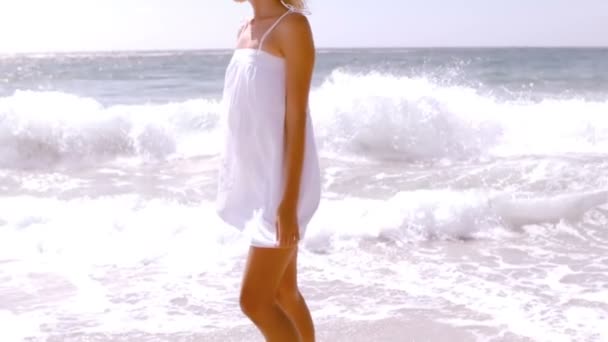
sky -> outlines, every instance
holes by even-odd
[[[310,0],[311,20],[317,47],[389,47],[466,46],[608,46],[608,0]],[[239,23],[252,13],[248,4],[238,4],[230,0],[0,0],[0,53],[62,51],[177,49],[201,49],[232,48]]]

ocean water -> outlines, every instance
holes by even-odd
[[[299,280],[316,322],[319,341],[608,341],[608,49],[356,49],[319,51],[310,104],[322,160],[323,199],[302,243]],[[17,55],[0,56],[0,341],[263,341],[240,312],[238,305],[239,284],[247,248],[247,236],[222,223],[213,211],[218,143],[218,110],[224,70],[231,51],[172,51]]]

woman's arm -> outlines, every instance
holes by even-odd
[[[286,180],[285,189],[279,211],[279,216],[284,215],[290,217],[281,219],[280,221],[287,219],[287,223],[297,231],[297,211],[305,149],[306,123],[310,88],[315,59],[315,50],[311,28],[307,18],[299,14],[293,14],[287,17],[278,37],[280,41],[281,51],[285,59],[286,67],[286,101],[285,124],[285,172]]]

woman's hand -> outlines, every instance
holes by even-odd
[[[283,248],[291,248],[297,246],[300,239],[299,232],[297,217],[297,210],[281,205],[277,212],[276,227],[278,247]]]

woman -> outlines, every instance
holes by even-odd
[[[320,197],[320,179],[318,159],[308,107],[308,99],[315,58],[315,50],[309,22],[302,12],[304,5],[302,1],[260,0],[249,0],[255,15],[239,29],[236,49],[227,69],[223,97],[223,123],[226,138],[221,157],[218,191],[218,214],[229,224],[253,233],[240,296],[241,309],[260,330],[267,340],[273,342],[314,341],[314,328],[310,313],[297,285],[297,263],[298,243],[318,206]]]

